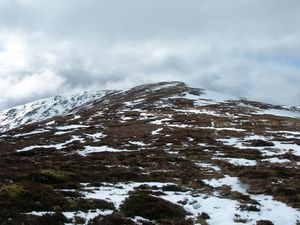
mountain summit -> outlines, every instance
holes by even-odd
[[[229,224],[277,224],[294,225],[299,223],[300,191],[300,113],[298,109],[253,101],[203,89],[190,87],[180,82],[165,82],[142,85],[125,91],[103,91],[55,97],[20,106],[0,112],[0,159],[1,166],[0,179],[0,224],[84,224],[95,225],[118,224],[169,224],[173,225],[208,224],[214,225]]]

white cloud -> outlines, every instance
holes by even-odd
[[[3,40],[3,35],[2,38],[1,42],[2,42],[0,53],[0,73],[3,77],[3,74],[13,72],[11,71],[16,71],[23,70],[28,66],[28,62],[26,58],[26,51],[27,51],[26,47],[22,41],[23,40],[17,37],[18,36],[13,36],[9,37],[5,40]]]
[[[1,104],[9,106],[9,102],[19,103],[20,102],[27,101],[33,98],[40,98],[45,97],[49,95],[55,95],[55,93],[59,92],[63,85],[65,81],[65,79],[57,74],[50,70],[46,70],[39,73],[37,73],[23,76],[19,78],[12,77],[8,78],[0,78],[0,88],[2,91],[2,96],[4,100]]]
[[[84,1],[77,0],[51,1],[43,2],[35,0],[3,0],[0,5],[0,87],[4,93],[0,98],[0,108],[10,106],[53,94],[57,92],[79,89],[101,89],[128,88],[142,83],[166,80],[180,80],[195,86],[221,91],[262,101],[300,105],[299,77],[300,69],[300,2],[296,0],[277,1],[269,0],[264,1],[256,0],[229,0],[225,2],[216,0],[192,1],[169,0],[137,1],[139,0],[121,1],[90,0]],[[57,86],[43,86],[43,76],[59,81]],[[33,85],[35,79],[43,88],[39,89],[38,85]],[[13,93],[16,89],[25,91]]]

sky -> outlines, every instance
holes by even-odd
[[[277,104],[286,104],[300,106],[300,0],[151,0],[53,0],[49,1],[31,0],[0,0],[0,109],[6,108],[62,93],[99,89],[127,89],[141,84],[162,81],[182,81],[193,87],[205,88],[255,100]]]

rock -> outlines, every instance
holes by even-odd
[[[210,217],[207,213],[203,212],[202,212],[200,216],[200,218],[204,219],[207,220],[205,219],[210,219]]]
[[[274,225],[271,221],[267,220],[260,220],[256,222],[256,225]]]

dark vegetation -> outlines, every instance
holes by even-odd
[[[121,206],[121,212],[123,212],[125,216],[129,217],[133,217],[138,216],[151,220],[164,220],[162,219],[175,220],[183,219],[186,215],[185,210],[181,207],[170,202],[157,197],[154,197],[148,194],[142,193],[132,193],[125,201]]]
[[[93,107],[79,112],[82,117],[74,122],[73,116],[55,118],[55,126],[48,128],[48,132],[26,136],[17,135],[48,127],[47,121],[18,128],[5,133],[0,139],[0,224],[7,225],[33,224],[58,225],[66,223],[66,219],[61,212],[73,211],[106,210],[115,210],[112,215],[95,217],[88,225],[135,224],[129,217],[140,216],[153,221],[140,221],[144,225],[160,224],[165,225],[189,225],[194,223],[186,219],[186,213],[182,207],[188,202],[180,202],[178,206],[162,199],[164,192],[185,192],[192,189],[197,194],[210,194],[215,190],[204,183],[202,179],[222,178],[224,174],[239,177],[241,181],[249,186],[248,194],[267,194],[296,208],[300,208],[300,169],[296,164],[300,158],[291,152],[277,156],[280,158],[292,160],[287,164],[275,164],[261,161],[267,157],[254,147],[272,147],[272,142],[259,139],[249,141],[244,144],[250,149],[241,149],[223,144],[219,139],[230,137],[241,138],[253,133],[264,135],[266,131],[290,130],[295,131],[300,130],[299,120],[263,115],[244,116],[251,113],[251,108],[239,107],[233,102],[220,105],[212,105],[201,108],[205,110],[213,110],[220,115],[186,113],[175,111],[170,108],[158,108],[154,102],[170,95],[182,95],[187,88],[181,85],[177,88],[172,88],[145,95],[145,89],[130,91],[124,95],[108,96],[106,101],[95,103]],[[128,197],[119,210],[111,203],[104,200],[83,199],[81,183],[87,183],[98,188],[103,183],[131,182],[171,182],[177,184],[164,186],[161,190],[156,187],[140,186]],[[259,203],[247,196],[232,190],[224,186],[218,189],[222,197],[238,200],[241,204],[241,210],[255,212],[259,211]],[[136,151],[115,153],[104,152],[90,154],[85,157],[75,154],[86,146],[102,146],[105,145],[118,149],[127,149]],[[74,136],[80,136],[85,142],[74,141],[60,149],[40,147],[30,151],[16,152],[16,150],[33,145],[46,145],[64,143]],[[123,113],[124,102],[143,98],[146,103],[136,104],[136,108],[146,110],[151,115],[144,119],[140,119],[142,113],[128,107]],[[257,166],[234,166],[221,158],[242,158],[257,161]],[[57,127],[80,122],[90,125],[86,128],[71,130],[64,134],[56,135]],[[192,106],[192,101],[181,98],[172,98],[169,103],[176,109],[185,109]],[[158,118],[169,118],[169,114],[173,115],[169,123],[175,125],[185,124],[191,126],[183,128],[151,124]],[[234,126],[247,131],[214,130],[209,128],[213,123],[220,128]],[[221,168],[221,174],[212,168],[197,166],[195,162],[205,162]],[[27,214],[33,211],[45,211],[54,213],[39,217]],[[200,224],[205,225],[210,216],[203,212],[198,219]],[[101,133],[107,136],[95,141],[88,134]],[[144,148],[129,142],[132,140],[145,143]],[[258,221],[256,225],[272,225],[267,221]],[[242,101],[249,106],[254,105],[262,106],[258,103]],[[155,136],[150,133],[159,128],[163,128]],[[122,116],[134,118],[127,121],[121,121]],[[226,112],[239,116],[233,120]],[[279,135],[274,133],[274,140],[281,140]],[[78,224],[83,222],[83,218],[75,218]],[[190,93],[196,93],[200,90],[189,89]],[[290,143],[299,143],[294,138]],[[218,160],[213,157],[219,152]]]

